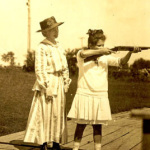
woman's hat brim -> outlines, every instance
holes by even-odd
[[[56,23],[51,27],[41,30],[36,31],[36,32],[40,32],[52,29],[63,24],[65,22],[59,22],[61,23]]]

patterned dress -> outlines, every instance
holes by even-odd
[[[65,96],[65,92],[69,87],[70,80],[69,77],[68,67],[64,51],[59,45],[58,42],[55,46],[49,41],[45,39],[39,45],[37,50],[35,54],[35,67],[36,81],[33,88],[34,92],[34,95],[29,115],[24,140],[24,142],[31,142],[35,143],[42,144],[45,142],[49,142],[66,143],[67,141],[67,131],[66,129],[67,125],[65,109],[66,100]],[[45,96],[53,96],[53,100],[48,101]],[[42,87],[46,85],[48,86],[45,91]]]

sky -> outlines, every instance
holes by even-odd
[[[82,44],[83,46],[87,46],[87,34],[88,29],[103,29],[104,32],[107,38],[105,47],[121,46],[150,46],[150,0],[41,0],[31,0],[31,49],[36,51],[39,42],[43,40],[43,37],[41,33],[35,32],[40,29],[39,22],[43,20],[48,17],[55,16],[57,22],[64,22],[64,24],[59,27],[59,35],[58,40],[65,49],[80,48]],[[27,53],[27,48],[28,14],[28,7],[26,4],[28,0],[0,0],[0,18],[1,22],[0,27],[0,55],[12,50],[15,54],[16,62],[17,63],[23,64]],[[149,61],[150,57],[150,49],[137,54],[133,54],[129,62],[131,65],[136,59],[143,58]],[[114,55],[121,57],[124,56],[127,52],[120,52]],[[81,37],[83,37],[83,44],[81,41]],[[2,62],[0,59],[0,65]]]

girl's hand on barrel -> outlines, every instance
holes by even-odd
[[[141,48],[139,47],[134,47],[133,51],[131,52],[136,53],[141,52]]]

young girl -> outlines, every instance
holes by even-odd
[[[101,150],[102,130],[102,124],[106,124],[108,121],[112,119],[111,117],[111,113],[108,96],[108,67],[109,65],[114,66],[120,66],[128,62],[129,59],[132,53],[133,52],[128,52],[128,53],[125,57],[121,58],[117,58],[110,55],[113,52],[107,48],[104,48],[104,43],[106,38],[102,30],[89,30],[88,35],[89,33],[89,38],[88,43],[89,49],[87,50],[80,50],[77,54],[77,62],[79,69],[78,83],[77,90],[70,110],[68,114],[68,117],[74,119],[77,124],[75,133],[74,138],[74,145],[73,150],[78,150],[79,148],[83,133],[84,130],[87,124],[92,125],[93,129],[94,147],[95,150]],[[140,49],[136,48],[135,47],[134,52],[136,52]]]

